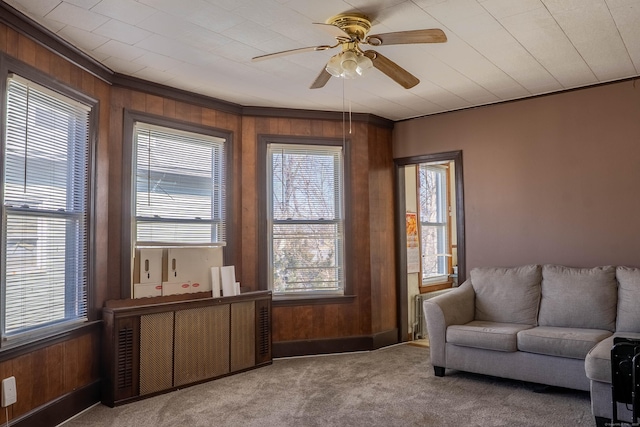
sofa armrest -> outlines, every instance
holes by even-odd
[[[446,362],[445,352],[446,332],[448,326],[456,324],[466,324],[474,319],[475,309],[475,293],[470,281],[465,281],[461,286],[437,297],[425,300],[423,306],[429,340],[431,362],[433,366],[446,367]]]

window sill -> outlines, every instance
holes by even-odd
[[[306,296],[302,297],[286,296],[274,296],[272,300],[272,304],[274,307],[295,306],[318,305],[341,304],[348,304],[354,302],[356,297],[355,295],[341,295],[331,296],[323,295],[321,296]]]
[[[37,350],[51,346],[55,344],[69,340],[97,330],[101,330],[103,321],[101,319],[96,321],[90,321],[69,327],[59,331],[53,332],[40,336],[34,336],[27,339],[17,340],[14,342],[4,342],[2,348],[0,348],[0,363]]]
[[[452,281],[447,281],[443,282],[440,282],[424,284],[421,284],[419,288],[420,292],[420,293],[424,293],[449,288],[451,288],[453,283]]]

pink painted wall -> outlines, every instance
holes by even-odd
[[[640,80],[622,82],[519,101],[414,119],[395,124],[393,158],[458,150],[463,150],[465,218],[468,269],[479,266],[507,266],[531,263],[551,263],[575,266],[620,265],[640,266]]]

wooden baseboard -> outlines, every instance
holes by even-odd
[[[372,336],[373,344],[373,349],[377,349],[399,343],[398,342],[398,330],[399,329],[395,328],[390,330],[378,333]]]
[[[360,351],[368,351],[398,343],[398,329],[394,329],[366,336],[357,336],[336,338],[274,342],[272,345],[272,354],[274,358],[320,354],[337,353]]]
[[[94,382],[71,392],[33,410],[15,419],[10,421],[9,425],[13,427],[28,427],[33,426],[50,427],[54,427],[66,420],[81,412],[92,405],[100,401],[101,385],[101,381],[98,380]]]

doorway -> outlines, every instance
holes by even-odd
[[[461,151],[451,152],[395,159],[398,200],[396,204],[396,226],[399,239],[397,256],[398,262],[398,318],[400,341],[412,340],[418,332],[424,334],[421,312],[421,298],[416,297],[457,286],[466,279],[464,224],[463,170]]]

